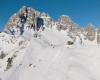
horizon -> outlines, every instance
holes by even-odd
[[[11,0],[5,1],[7,0],[2,0],[4,1],[0,1],[1,2],[0,9],[1,13],[0,11],[0,31],[4,30],[3,29],[10,17],[11,16],[15,13],[18,12],[19,9],[23,6],[31,7],[38,11],[48,13],[52,19],[53,18],[54,20],[58,20],[61,15],[66,15],[70,17],[73,21],[82,27],[83,27],[88,23],[93,23],[93,25],[96,25],[94,26],[99,27],[100,25],[100,7],[99,9],[100,5],[99,6],[100,1],[98,0],[80,0],[82,1],[78,0],[43,0],[45,1],[37,0],[30,0],[32,1],[26,0],[19,0],[15,1]]]

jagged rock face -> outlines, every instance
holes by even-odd
[[[45,13],[41,13],[40,17],[41,15],[41,18],[43,18],[45,26],[51,28],[52,27],[52,23],[53,23],[52,19],[49,15]]]
[[[97,44],[100,44],[100,29],[98,29],[97,32]]]
[[[66,16],[60,16],[60,18],[57,23],[57,28],[59,31],[62,30],[66,30],[67,28],[66,22],[67,22]]]
[[[67,16],[63,16],[63,14],[60,18],[60,23],[63,24],[71,25],[72,23],[71,19]]]
[[[85,30],[86,32],[86,38],[91,41],[95,40],[96,35],[96,31],[94,27],[90,25],[88,25]]]
[[[81,30],[80,26],[73,22],[70,17],[63,15],[62,15],[59,20],[58,24],[58,28],[57,26],[58,30],[68,30],[74,32],[81,32]]]
[[[28,14],[26,23],[29,24],[28,27],[31,27],[35,26],[35,12],[32,8],[28,8]],[[32,26],[32,25],[33,25],[34,26]]]
[[[16,30],[18,34],[18,30],[20,33],[21,34],[23,34],[19,31],[22,31],[23,33],[24,25],[27,24],[29,25],[27,26],[25,26],[29,28],[33,26],[32,25],[34,26],[35,25],[34,20],[35,19],[34,16],[35,16],[34,11],[30,8],[22,7],[17,13],[12,16],[11,17],[5,27],[4,31],[8,33],[15,34]]]
[[[68,16],[62,15],[62,17],[61,15],[57,25],[58,27],[56,28],[60,31],[61,30],[65,30],[72,27],[72,22],[70,18]]]
[[[77,36],[80,40],[81,42],[81,37],[82,31],[79,25],[78,25],[72,21],[70,17],[64,15],[60,17],[57,28],[59,31],[62,30],[67,31],[67,36],[69,36],[73,42],[76,42],[77,40]]]
[[[34,32],[35,28],[37,29],[35,30],[39,30],[40,27],[44,25],[44,21],[42,17],[41,19],[41,13],[29,7],[27,7],[23,6],[17,13],[12,16],[11,17],[7,23],[5,27],[4,31],[11,34],[15,34],[16,33],[22,35],[26,28],[27,29],[33,29]],[[35,27],[36,25],[37,27],[38,28]]]
[[[7,28],[12,27],[18,27],[16,25],[18,24],[19,20],[19,15],[18,14],[14,14],[13,17],[12,15],[8,22],[6,26]]]

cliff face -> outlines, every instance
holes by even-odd
[[[51,18],[49,17],[50,16],[45,13],[41,13],[29,7],[27,7],[23,6],[19,11],[12,16],[10,18],[5,26],[4,32],[9,33],[15,35],[13,34],[18,34],[22,35],[25,31],[26,28],[26,30],[29,29],[33,29],[33,31],[38,30],[39,30],[42,25],[43,28],[43,25],[48,26],[49,26],[53,23],[51,23]]]
[[[86,38],[91,41],[95,40],[96,36],[96,31],[93,25],[92,24],[88,24],[85,29],[86,33]]]

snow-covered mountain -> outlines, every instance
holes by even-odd
[[[45,27],[46,28],[53,30],[54,26],[59,32],[59,33],[61,32],[65,32],[66,35],[72,39],[73,43],[77,42],[78,40],[79,42],[77,44],[79,43],[80,45],[80,43],[86,45],[96,45],[100,43],[100,41],[99,36],[100,38],[99,31],[100,33],[99,29],[96,29],[94,28],[95,26],[91,24],[87,24],[85,28],[83,29],[77,24],[68,16],[64,15],[60,16],[61,17],[57,20],[59,21],[55,21],[46,13],[42,12],[42,13],[34,9],[33,9],[30,7],[23,6],[19,11],[12,16],[10,18],[5,26],[4,31],[5,32],[12,35],[22,35],[26,36],[26,35],[30,36],[28,35],[33,35],[35,32],[35,37],[37,32],[41,33],[39,32],[44,31]]]
[[[100,56],[99,51],[100,45],[100,29],[95,29],[93,24],[86,24],[86,28],[82,28],[69,17],[70,16],[63,15],[57,20],[59,21],[55,21],[46,13],[42,12],[42,13],[30,7],[23,6],[19,11],[12,16],[10,18],[5,26],[4,31],[0,33],[0,80],[100,80],[100,68],[99,70],[100,64]]]

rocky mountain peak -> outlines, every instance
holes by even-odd
[[[23,6],[19,11],[12,16],[10,18],[5,26],[4,32],[5,31],[7,33],[13,34],[17,34],[15,33],[22,35],[26,28],[27,29],[33,29],[33,32],[35,30],[39,30],[39,28],[45,24],[46,24],[46,20],[49,24],[51,19],[50,18],[46,13],[41,13],[38,11],[37,11],[34,9],[30,7]],[[48,16],[49,18],[47,18]]]
[[[72,21],[70,17],[65,15],[61,15],[60,18],[60,20],[59,20],[61,24],[65,24],[70,25],[72,24]]]

